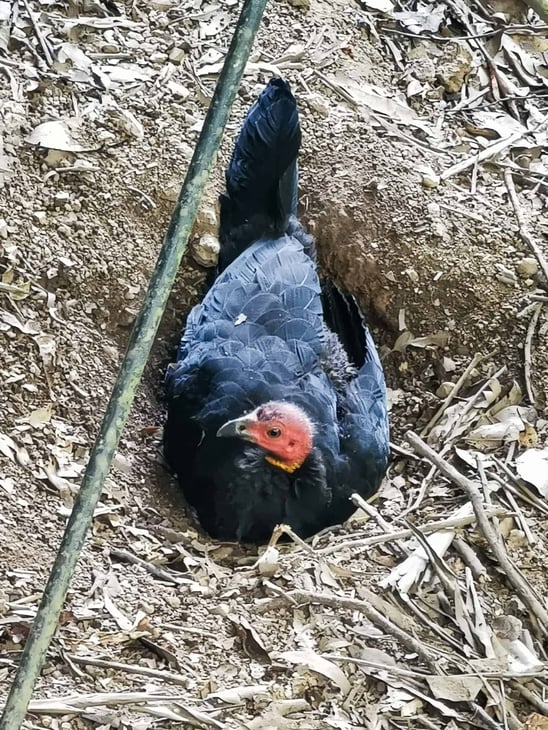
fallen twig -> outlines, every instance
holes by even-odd
[[[451,391],[444,400],[424,428],[420,432],[421,437],[425,437],[440,419],[448,407],[457,395],[473,369],[486,357],[478,353],[474,357],[453,387]]]
[[[441,180],[446,180],[453,176],[461,173],[473,166],[484,161],[510,147],[522,138],[527,132],[520,130],[488,146],[479,153],[457,163],[446,170],[440,176]]]
[[[472,548],[466,541],[457,537],[453,541],[453,545],[466,565],[470,568],[472,574],[476,580],[485,579],[487,575],[487,569],[485,568]]]
[[[325,548],[315,550],[316,555],[327,555],[341,550],[350,548],[352,549],[369,547],[404,538],[414,537],[411,529],[401,529],[388,534],[380,535],[367,538],[350,540],[331,544]],[[476,514],[467,516],[453,517],[447,519],[429,523],[420,526],[421,531],[425,534],[455,527],[464,527],[476,522]],[[485,512],[488,517],[497,516],[507,516],[510,514],[507,509],[498,508],[494,508]]]
[[[539,265],[542,270],[547,281],[548,281],[548,263],[544,257],[543,253],[539,246],[534,240],[530,234],[523,213],[515,187],[513,180],[512,172],[509,168],[504,171],[504,178],[505,182],[518,224],[519,233],[521,238],[532,251],[537,259]]]
[[[407,431],[406,438],[416,451],[437,466],[441,473],[458,486],[463,489],[472,503],[479,527],[503,570],[508,580],[514,587],[522,600],[536,617],[542,626],[544,632],[548,632],[548,613],[523,576],[515,567],[509,558],[503,546],[499,535],[495,533],[484,508],[480,491],[475,483],[463,475],[432,449],[415,433]]]
[[[375,520],[381,529],[385,531],[386,534],[393,534],[392,526],[387,522],[384,519],[373,505],[368,504],[359,494],[355,493],[351,495],[352,502],[359,508],[363,510],[368,516]],[[405,545],[401,545],[398,540],[394,540],[395,546],[398,551],[408,556],[409,551]]]
[[[534,406],[536,402],[536,398],[532,382],[532,375],[531,371],[532,361],[532,342],[543,306],[542,302],[536,305],[528,326],[524,348],[524,375],[527,393],[530,403]]]
[[[82,694],[63,696],[59,698],[38,699],[30,702],[28,708],[28,713],[53,714],[65,714],[85,710],[90,707],[139,704],[143,703],[176,702],[188,699],[185,695],[177,694],[172,695],[166,692],[143,691],[141,692],[122,692]]]
[[[178,585],[187,581],[185,581],[156,566],[123,549],[111,548],[110,551],[110,555],[119,560],[143,567],[146,570],[157,579]]]
[[[139,665],[116,662],[109,661],[93,657],[80,656],[68,653],[67,657],[76,664],[114,669],[129,673],[137,674],[145,676],[153,677],[184,686],[188,686],[188,679],[182,675],[168,671],[158,670]]]
[[[431,671],[438,673],[438,669],[435,654],[425,647],[424,643],[419,641],[384,616],[380,612],[365,601],[324,594],[298,590],[292,590],[286,594],[269,602],[256,607],[255,611],[262,613],[272,610],[283,602],[296,602],[310,604],[317,604],[356,611],[363,614],[368,620],[386,633],[391,635],[401,643],[407,650],[417,654],[420,658]]]
[[[22,0],[28,16],[36,36],[44,54],[45,59],[48,66],[52,65],[54,60],[48,44],[30,7],[28,0]]]

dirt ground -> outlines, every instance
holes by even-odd
[[[378,7],[348,0],[269,3],[211,181],[205,206],[212,205],[243,114],[274,71],[289,78],[299,103],[303,133],[300,190],[301,215],[316,236],[322,267],[361,299],[380,347],[390,389],[394,459],[375,507],[358,511],[349,523],[311,541],[314,550],[289,543],[255,565],[262,549],[215,543],[197,529],[162,462],[159,429],[163,423],[162,372],[172,356],[186,313],[200,295],[206,272],[187,253],[78,567],[35,696],[26,728],[147,728],[151,727],[311,728],[467,727],[540,728],[547,706],[545,626],[517,589],[472,518],[457,523],[457,541],[404,591],[388,577],[419,544],[402,530],[454,517],[469,497],[418,457],[404,440],[407,429],[420,433],[467,368],[468,376],[427,440],[448,459],[453,447],[486,449],[485,437],[466,438],[474,429],[496,421],[494,405],[521,407],[522,426],[482,462],[453,461],[480,488],[489,521],[546,612],[547,507],[541,493],[517,478],[513,460],[528,446],[547,447],[548,370],[546,281],[523,235],[502,174],[530,155],[530,172],[514,176],[522,223],[545,257],[546,167],[540,128],[498,158],[439,180],[439,175],[498,137],[467,134],[478,121],[458,112],[466,89],[481,89],[477,48],[469,58],[446,43],[389,32]],[[0,27],[0,366],[4,384],[0,396],[0,690],[7,693],[81,477],[207,107],[240,5],[235,2],[42,2],[16,3]],[[500,623],[504,616],[522,622],[517,636],[530,653],[519,668]],[[519,113],[546,113],[540,85]],[[505,19],[516,25],[532,22],[525,7]],[[409,95],[410,80],[422,84],[422,92]],[[458,681],[438,686],[445,675],[460,675]],[[472,35],[453,21],[459,36]],[[468,369],[476,353],[484,358]]]

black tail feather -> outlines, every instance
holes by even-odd
[[[226,193],[221,195],[220,230],[221,251],[218,270],[223,271],[249,244],[262,237],[277,237],[285,233],[291,215],[295,215],[297,207],[297,160],[301,139],[301,133],[296,102],[287,83],[280,78],[271,80],[249,112],[244,122],[235,146],[231,161],[226,172]]]
[[[341,292],[329,278],[321,281],[321,295],[325,321],[331,331],[336,333],[352,364],[359,368],[364,364],[366,355],[366,342],[363,317],[353,296]]]

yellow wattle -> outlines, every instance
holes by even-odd
[[[295,471],[301,466],[301,462],[290,462],[290,463],[279,460],[271,456],[268,455],[264,457],[269,463],[289,473],[293,473]]]

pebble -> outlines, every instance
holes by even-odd
[[[436,391],[436,396],[441,399],[445,399],[454,389],[454,383],[448,382],[443,382]]]
[[[431,168],[424,168],[421,170],[422,174],[421,183],[423,187],[429,189],[437,187],[440,183],[440,176],[435,173]]]
[[[517,272],[521,277],[528,278],[535,275],[538,271],[539,266],[537,260],[531,257],[526,257],[521,260],[517,265]]]
[[[8,226],[6,220],[2,218],[0,218],[0,238],[7,239],[8,235]]]
[[[192,247],[192,258],[200,265],[208,268],[213,267],[217,264],[220,250],[220,244],[218,239],[215,235],[207,233],[201,236],[199,240],[194,243]]]
[[[218,230],[219,224],[217,212],[215,208],[207,205],[202,205],[197,214],[195,224],[196,229],[202,234],[209,233],[214,233]]]
[[[154,51],[156,52],[151,53],[149,58],[151,62],[157,64],[161,64],[165,63],[168,59],[168,57],[166,53],[159,51]]]
[[[61,191],[57,193],[56,193],[54,197],[55,203],[60,206],[63,205],[67,204],[70,200],[70,193],[66,191]]]
[[[173,63],[177,64],[181,64],[184,59],[186,54],[183,48],[177,47],[173,47],[169,53],[169,60]]]
[[[44,211],[35,211],[33,214],[33,218],[38,224],[43,225],[46,223],[47,217],[46,212]]]
[[[190,95],[190,90],[184,85],[174,81],[170,80],[168,83],[168,89],[172,92],[174,96],[185,99]]]
[[[180,608],[181,604],[181,599],[177,596],[169,594],[165,596],[166,603],[172,608],[175,609]]]

